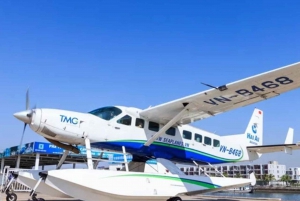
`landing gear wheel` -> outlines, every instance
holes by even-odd
[[[183,200],[179,197],[174,197],[167,200],[168,201],[181,201]]]
[[[8,195],[7,193],[6,200],[7,201],[16,201],[17,199],[17,195],[14,193],[9,193]]]
[[[33,193],[31,197],[32,199],[32,201],[46,201],[42,198],[38,198],[36,196],[38,195],[35,193]]]

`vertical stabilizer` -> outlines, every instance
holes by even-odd
[[[245,132],[245,141],[247,146],[263,145],[263,112],[260,110],[256,108],[253,113],[249,123]]]
[[[289,128],[285,141],[285,144],[292,144],[293,142],[294,129],[293,128]]]

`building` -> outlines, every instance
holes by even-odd
[[[286,174],[290,176],[291,180],[294,182],[300,183],[300,167],[291,167],[287,170]]]
[[[39,169],[40,166],[42,170],[47,166],[57,165],[63,154],[65,150],[51,143],[45,142],[30,142],[32,143],[27,143],[21,146],[15,146],[4,149],[0,154],[0,159],[1,163],[0,170],[0,175],[5,167],[5,166],[9,166],[10,168]],[[92,148],[91,151],[92,158],[97,160],[93,161],[95,166],[97,162],[103,162],[105,163],[100,165],[97,169],[120,170],[124,167],[124,154],[120,153],[104,151],[98,149]],[[64,163],[65,164],[73,164],[73,168],[76,168],[76,164],[82,164],[86,167],[86,150],[85,146],[79,145],[77,147],[81,153],[77,154],[69,152]],[[132,159],[132,155],[128,154],[127,153],[126,158],[129,163]],[[150,160],[146,162],[149,164],[156,164],[156,160]]]
[[[181,170],[187,174],[188,175],[199,175],[202,171],[202,174],[206,173],[207,175],[212,176],[219,176],[222,174],[226,176],[227,177],[237,177],[248,178],[249,176],[249,171],[253,170],[257,179],[263,179],[263,175],[267,174],[271,174],[274,175],[275,180],[280,180],[281,176],[286,174],[286,166],[280,164],[279,165],[277,161],[271,161],[267,164],[243,165],[227,165],[211,167],[207,166],[201,166],[200,169],[198,167],[194,166],[179,166]]]
[[[4,149],[4,151],[0,153],[0,162],[1,160],[0,174],[2,173],[5,166],[9,166],[10,168],[39,169],[40,165],[43,170],[45,166],[57,165],[59,161],[64,153],[63,149],[52,144],[47,142],[30,142],[32,143],[27,143],[21,146],[15,146]],[[86,164],[86,150],[85,146],[80,145],[76,147],[81,151],[78,155],[70,151],[66,158],[65,164],[73,164],[73,168],[75,168],[76,164]],[[100,159],[107,159],[110,161],[119,160],[121,157],[123,160],[123,154],[119,153],[108,152],[104,152],[98,149],[91,149],[91,153],[93,158]],[[130,159],[130,156],[127,157]]]

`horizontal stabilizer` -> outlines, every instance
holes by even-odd
[[[257,146],[248,146],[247,149],[248,151],[253,152],[262,153],[260,154],[266,153],[270,153],[283,151],[286,153],[291,155],[293,150],[299,150],[300,148],[300,142],[296,143],[293,143],[294,128],[289,128],[284,144],[267,145]]]
[[[270,153],[284,151],[286,153],[288,153],[292,151],[293,150],[300,150],[300,142],[292,144],[282,144],[272,145],[254,146],[248,146],[247,149],[248,150],[251,152],[257,152],[262,154],[265,153]]]

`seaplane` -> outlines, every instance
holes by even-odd
[[[111,175],[111,179],[121,185],[121,180],[116,179],[120,177],[126,181],[127,176],[120,176],[120,174],[132,174],[127,166],[126,171],[121,173],[108,173],[93,169],[91,154],[88,150],[92,147],[99,148],[103,150],[132,154],[131,164],[145,163],[148,159],[162,159],[182,163],[191,163],[197,165],[208,165],[246,161],[252,161],[258,159],[262,154],[282,151],[291,154],[293,150],[300,149],[299,143],[293,143],[292,131],[288,134],[285,143],[272,145],[263,145],[263,110],[255,109],[244,133],[236,135],[220,136],[189,125],[190,123],[212,117],[225,112],[275,97],[285,92],[300,88],[300,63],[296,63],[234,82],[215,87],[206,83],[211,89],[172,101],[144,109],[121,106],[108,106],[99,108],[86,113],[56,109],[40,108],[29,108],[29,97],[26,93],[26,110],[13,115],[24,123],[23,136],[27,125],[34,131],[52,143],[68,151],[78,152],[77,145],[85,145],[87,149],[87,156],[88,170],[54,170],[40,173],[45,182],[65,191],[70,196],[85,200],[98,200],[97,195],[103,200],[112,200],[141,199],[146,200],[165,199],[162,195],[166,195],[171,200],[181,199],[176,195],[187,194],[194,192],[200,193],[202,189],[189,188],[183,181],[185,177],[177,175],[179,183],[168,183],[168,188],[173,189],[171,195],[161,188],[167,187],[158,184],[165,180],[152,181],[160,188],[150,188],[149,193],[134,194],[126,184],[126,190],[114,191],[98,184],[108,182],[107,175]],[[218,177],[225,183],[206,177],[212,180],[210,184],[215,185],[220,189],[225,186],[244,185],[246,182],[232,184],[228,178]],[[147,176],[131,176],[137,181],[142,178],[153,185]],[[96,196],[90,199],[83,189]],[[148,190],[148,186],[141,183],[136,187],[141,186]],[[209,182],[200,176],[199,181]],[[132,194],[126,194],[128,190]],[[71,189],[67,191],[66,186]],[[147,197],[139,197],[143,195]]]

